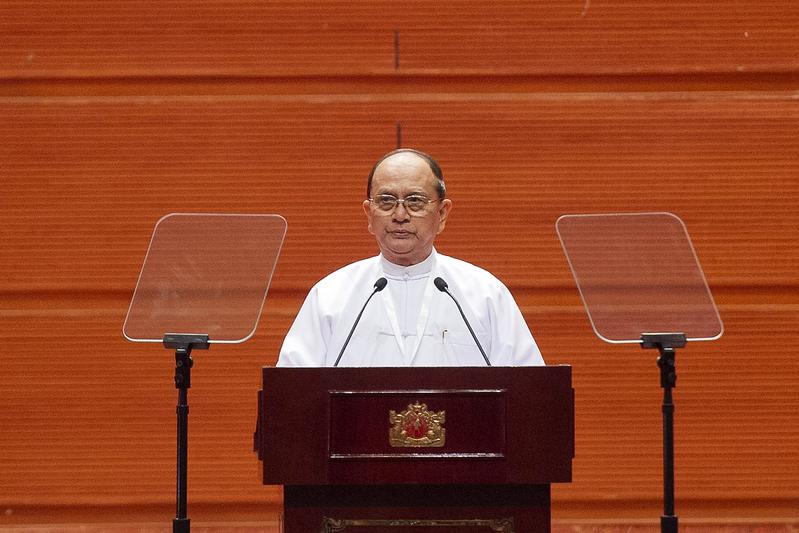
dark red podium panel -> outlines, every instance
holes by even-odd
[[[550,531],[550,482],[570,482],[574,443],[574,405],[570,366],[554,367],[338,368],[263,368],[263,389],[259,394],[259,419],[255,445],[263,462],[263,483],[284,485],[285,533],[340,531],[353,532],[509,532]]]

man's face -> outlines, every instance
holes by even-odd
[[[451,205],[449,198],[431,203],[422,211],[411,214],[404,205],[398,204],[393,211],[386,213],[377,209],[373,203],[367,200],[362,205],[367,218],[369,232],[374,235],[384,257],[393,263],[406,266],[416,264],[427,258],[432,251],[434,239],[444,228]],[[371,191],[372,199],[381,194],[389,194],[401,199],[413,194],[421,194],[432,200],[438,200],[437,181],[426,161],[413,153],[403,152],[394,155],[381,162],[373,176]]]

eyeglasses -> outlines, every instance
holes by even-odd
[[[420,194],[412,194],[404,198],[399,198],[390,194],[381,194],[368,199],[376,208],[377,213],[381,215],[391,215],[399,204],[403,205],[407,212],[413,216],[422,216],[426,214],[428,205],[435,202],[440,201],[440,199],[432,200],[425,196]]]

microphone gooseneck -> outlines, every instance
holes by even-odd
[[[485,361],[487,366],[492,366],[485,352],[472,328],[456,298],[451,293],[448,289],[448,283],[440,277],[436,277],[434,280],[434,284],[438,290],[445,293],[450,296],[457,307],[468,329]]]
[[[382,291],[387,286],[387,279],[384,277],[380,277],[374,284],[374,289],[367,299],[360,311],[349,333],[333,366],[333,367],[337,367],[346,348],[363,313],[367,305],[373,296],[378,292]]]

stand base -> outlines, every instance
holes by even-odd
[[[173,533],[190,533],[190,519],[186,518],[173,518]]]

